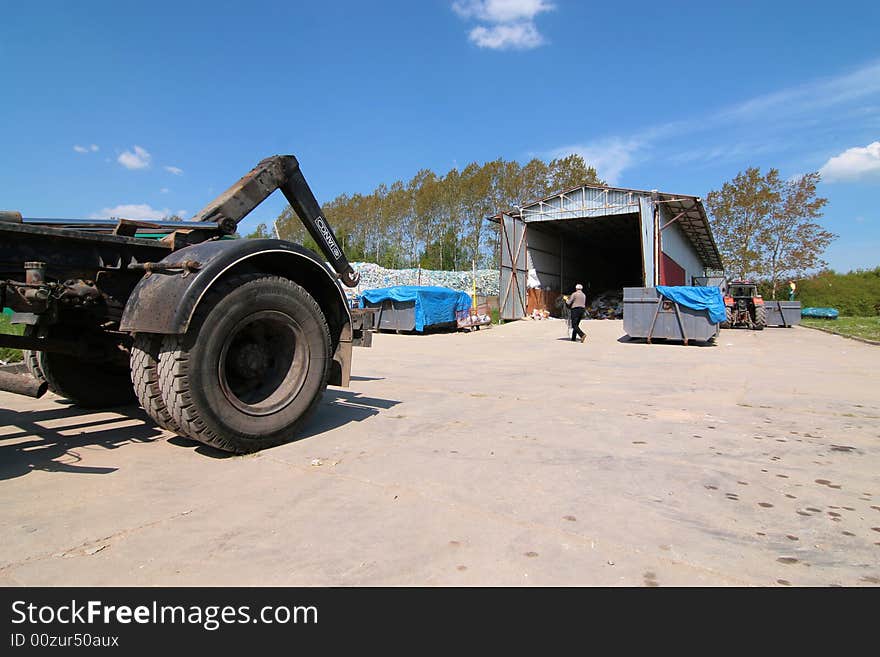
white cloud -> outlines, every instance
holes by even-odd
[[[539,13],[554,9],[553,4],[544,0],[458,0],[451,5],[454,11],[463,18],[474,18],[478,20],[497,23],[531,20]]]
[[[183,170],[177,167],[173,166],[165,166],[164,169],[169,172],[175,175],[181,175],[183,174]]]
[[[164,187],[160,189],[160,193],[165,194],[169,193],[170,191],[170,189],[166,187]]]
[[[510,49],[525,50],[535,48],[543,44],[544,40],[533,23],[517,23],[515,24],[502,24],[489,27],[480,26],[473,28],[469,34],[469,39],[479,47],[501,50]]]
[[[556,149],[548,154],[554,158],[565,157],[571,154],[577,154],[583,157],[587,165],[595,167],[600,178],[604,179],[610,186],[618,184],[623,171],[632,164],[634,156],[643,145],[640,141],[633,139],[623,139],[614,137],[583,144],[576,144]]]
[[[719,118],[750,119],[765,117],[769,114],[783,115],[787,116],[821,109],[857,100],[880,93],[880,62],[875,62],[854,71],[836,77],[819,79],[799,86],[786,88],[782,90],[753,98],[729,108],[719,113]]]
[[[171,214],[170,209],[156,209],[147,204],[122,204],[112,207],[104,208],[99,212],[91,214],[89,218],[122,218],[147,221],[154,220],[159,220]]]
[[[89,149],[85,147],[78,145],[73,145],[73,150],[78,153],[88,153]]]
[[[831,158],[821,167],[820,172],[824,180],[831,182],[840,181],[853,181],[863,179],[868,177],[880,175],[880,141],[875,141],[864,147],[855,147],[847,149],[842,153]]]
[[[99,151],[99,147],[97,145],[93,144],[91,144],[89,148],[92,152],[95,152]]]
[[[604,159],[605,172],[597,166],[600,174],[611,182],[626,168],[636,163],[635,158],[650,159],[659,144],[663,144],[664,159],[667,164],[690,165],[701,163],[745,162],[756,156],[792,151],[801,144],[808,129],[814,136],[821,129],[829,140],[841,125],[868,125],[867,120],[878,113],[880,94],[880,62],[876,61],[834,77],[817,79],[798,86],[788,87],[699,115],[693,115],[651,126],[622,137],[594,138],[586,142],[550,151],[553,156],[573,151],[590,157],[594,166]],[[880,172],[876,142],[863,148],[850,149],[828,160],[820,172],[826,180],[854,179]],[[687,139],[703,133],[707,137],[695,143]],[[609,148],[607,152],[597,152],[597,148]],[[681,145],[695,144],[681,151]]]
[[[130,170],[149,168],[152,157],[149,152],[139,146],[135,145],[132,151],[125,151],[118,156],[118,161],[121,165]]]
[[[483,23],[471,29],[469,33],[469,40],[482,48],[502,50],[512,49],[523,50],[535,48],[543,44],[545,40],[536,27],[534,19],[538,14],[555,9],[554,5],[544,0],[458,0],[452,4],[452,10],[464,19],[473,19]]]

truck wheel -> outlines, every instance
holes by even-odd
[[[172,417],[162,396],[162,388],[159,377],[159,366],[158,359],[161,345],[164,336],[156,334],[136,334],[133,341],[130,362],[131,378],[135,393],[140,404],[147,413],[161,428],[179,434],[180,429]]]
[[[327,384],[331,361],[329,328],[321,309],[307,291],[289,279],[257,273],[247,273],[220,282],[199,305],[185,335],[172,335],[164,337],[159,358],[159,376],[162,383],[162,395],[173,419],[183,435],[217,448],[236,453],[248,453],[289,441],[316,407]]]
[[[766,306],[756,306],[755,311],[754,330],[763,330],[766,325]]]
[[[43,373],[40,363],[40,358],[43,352],[37,351],[23,350],[23,358],[26,364],[27,368],[31,375],[39,381],[46,381],[46,377]],[[25,330],[25,335],[30,336],[34,334],[28,330],[32,328],[29,325]]]
[[[115,363],[85,361],[69,355],[42,351],[24,351],[24,358],[31,373],[37,378],[47,382],[50,391],[71,401],[79,407],[91,409],[131,404],[135,399],[128,369]],[[48,337],[56,337],[67,330],[63,324],[52,325],[48,333]],[[26,336],[37,336],[35,327],[28,326],[25,330]]]

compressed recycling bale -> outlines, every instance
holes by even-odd
[[[473,293],[474,273],[471,271],[452,271],[419,269],[415,268],[405,269],[386,269],[372,263],[354,262],[352,266],[361,276],[360,282],[355,292],[358,296],[364,290],[406,285],[438,286],[468,293]],[[499,271],[494,269],[482,269],[476,271],[476,294],[482,296],[497,296],[499,292]]]

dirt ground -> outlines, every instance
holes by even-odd
[[[135,407],[100,413],[79,410],[50,395],[35,401],[0,392],[0,584],[5,585],[797,585],[872,585],[880,582],[880,348],[803,328],[723,331],[716,346],[649,345],[622,340],[622,321],[587,321],[588,343],[566,342],[562,321],[518,322],[470,334],[376,335],[372,349],[356,349],[351,389],[329,388],[319,411],[298,441],[248,457],[231,457],[160,431]]]

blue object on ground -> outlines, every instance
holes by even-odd
[[[655,288],[663,296],[686,307],[696,310],[708,310],[710,322],[719,323],[726,321],[726,312],[723,297],[718,287],[686,286],[659,286]]]
[[[832,308],[816,308],[810,307],[808,308],[803,308],[801,313],[802,317],[822,318],[829,319],[837,319],[839,315],[838,309]]]
[[[467,293],[437,286],[396,286],[392,287],[363,291],[361,298],[361,307],[366,307],[365,303],[380,303],[386,300],[415,303],[415,331],[423,331],[426,326],[456,321],[456,311],[468,310],[472,304],[472,299]]]

